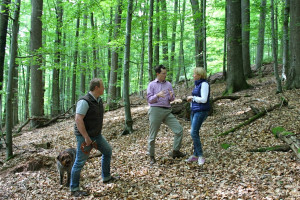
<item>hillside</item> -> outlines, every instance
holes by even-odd
[[[268,75],[262,78],[255,77],[247,81],[253,88],[233,94],[242,97],[237,100],[220,100],[214,103],[214,114],[208,117],[200,131],[206,162],[202,167],[192,164],[186,164],[183,159],[170,159],[167,154],[171,150],[173,138],[171,130],[164,125],[162,125],[156,141],[156,155],[157,163],[150,167],[147,153],[148,119],[147,114],[148,106],[145,99],[141,100],[137,97],[131,97],[133,102],[144,102],[140,106],[132,108],[135,133],[124,136],[119,135],[123,131],[124,117],[124,108],[105,113],[104,120],[103,134],[113,147],[112,168],[112,174],[120,176],[120,180],[112,184],[104,185],[101,180],[100,157],[96,157],[88,160],[81,174],[81,186],[89,190],[93,194],[85,199],[230,199],[300,199],[300,164],[291,150],[287,152],[275,152],[253,153],[248,150],[262,147],[266,147],[285,144],[280,140],[274,137],[270,131],[272,127],[281,126],[291,132],[300,134],[300,103],[299,99],[300,90],[284,91],[284,94],[276,94],[276,84],[272,75]],[[56,169],[55,158],[61,150],[71,147],[75,147],[75,138],[73,134],[74,119],[69,119],[45,128],[31,130],[24,129],[21,135],[13,138],[15,158],[5,163],[5,149],[0,149],[0,199],[71,199],[69,189],[59,185],[59,176]],[[289,102],[289,106],[282,106],[250,124],[226,136],[220,137],[214,137],[249,118],[251,105],[262,110],[279,103],[281,95],[285,96]],[[189,134],[191,122],[178,118],[184,129],[184,137],[181,151],[192,154],[192,141]],[[225,88],[225,83],[219,82],[211,85],[211,97],[221,96]],[[176,98],[184,98],[192,90],[180,85],[175,87]],[[34,171],[25,170],[30,165],[30,161],[40,164],[41,168]],[[36,145],[49,142],[50,148],[43,148]],[[222,148],[222,144],[228,144],[231,146],[226,149]],[[97,153],[94,149],[92,155]]]

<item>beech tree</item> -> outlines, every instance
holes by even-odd
[[[43,0],[32,0],[31,3],[32,7],[31,18],[31,29],[30,33],[31,43],[31,50],[33,57],[31,64],[31,115],[33,118],[31,121],[31,127],[35,127],[41,124],[40,118],[44,115],[44,91],[43,76],[43,72],[40,68],[42,63],[42,54],[38,51],[42,46],[42,21],[41,21],[43,9]]]
[[[264,47],[264,40],[265,28],[265,24],[266,6],[266,0],[261,0],[260,14],[259,27],[258,40],[257,45],[256,62],[256,69],[259,70],[261,69],[263,59]]]
[[[290,65],[289,72],[287,78],[287,88],[290,89],[296,88],[300,88],[300,36],[300,6],[299,1],[295,0],[290,0]]]
[[[241,36],[242,38],[241,31],[241,0],[228,0],[227,3],[228,4],[227,29],[227,67],[228,68],[227,75],[226,84],[227,82],[225,93],[230,94],[248,88],[248,85],[245,79],[243,69],[243,62]]]

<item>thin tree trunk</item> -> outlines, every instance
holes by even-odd
[[[262,62],[263,62],[264,44],[265,25],[266,7],[266,0],[261,0],[260,20],[259,25],[258,41],[257,46],[256,63],[256,70],[262,71],[261,70]]]
[[[195,44],[195,53],[196,67],[203,67],[203,45],[201,45],[203,39],[202,36],[202,13],[200,12],[199,1],[197,0],[190,0],[192,6],[193,16],[194,26]]]
[[[173,68],[173,72],[176,74],[176,78],[175,81],[177,81],[177,77],[178,73],[178,70],[180,75],[180,71],[181,67],[179,64],[179,67],[177,69],[177,74],[174,68],[175,64],[175,55],[176,39],[176,33],[177,23],[178,7],[178,0],[175,0],[174,7],[174,17],[172,27],[172,37],[171,54],[170,64]]]
[[[289,18],[290,4],[290,0],[285,0],[284,16],[283,27],[283,58],[282,64],[283,62],[282,71],[282,79],[285,80],[286,80],[286,74],[289,70]]]
[[[10,159],[13,155],[13,149],[12,147],[13,143],[12,139],[13,119],[13,106],[12,102],[13,98],[13,81],[16,75],[14,72],[15,70],[16,64],[16,60],[18,48],[18,40],[19,24],[20,4],[20,0],[16,0],[15,5],[14,18],[12,30],[11,49],[11,54],[9,67],[8,80],[7,88],[6,105],[6,155],[6,159]]]
[[[72,105],[75,105],[76,101],[76,76],[77,72],[78,54],[78,45],[79,35],[80,17],[80,13],[78,13],[76,26],[75,44],[74,57],[74,63],[72,77],[72,99],[71,103]],[[75,113],[76,107],[74,106],[73,109],[73,113]],[[78,3],[78,12],[80,11],[80,8]]]
[[[80,70],[81,70],[80,77],[80,87],[81,95],[84,95],[86,92],[86,76],[88,68],[87,63],[87,50],[86,48],[87,42],[86,45],[84,45],[82,52],[82,60]],[[87,20],[88,16],[85,14],[84,13],[83,26],[83,30],[82,34],[84,37],[87,29]]]
[[[148,31],[148,75],[149,81],[152,81],[154,79],[153,72],[153,4],[154,0],[150,0],[149,15],[149,19],[148,24],[149,22]]]
[[[160,64],[160,51],[159,53],[160,45],[160,22],[161,24],[160,19],[160,0],[156,0],[156,18],[155,16],[156,22],[155,39],[156,40],[154,46],[154,57],[153,61],[155,67],[156,66]]]
[[[166,6],[166,0],[161,0],[161,6],[163,14],[162,15],[162,24],[161,28],[162,36],[162,50],[163,56],[162,54],[163,59],[163,63],[164,65],[168,70],[168,79],[172,82],[173,75],[173,71],[172,66],[169,66],[168,46],[168,18],[167,16],[168,12]]]
[[[272,32],[272,47],[274,67],[274,72],[277,84],[277,89],[276,93],[281,93],[282,91],[281,81],[279,76],[278,69],[277,49],[278,48],[277,41],[277,31],[275,27],[275,23],[277,23],[277,19],[275,22],[274,16],[275,18],[274,9],[275,11],[274,4],[274,0],[271,0],[271,14]]]
[[[3,88],[4,68],[5,56],[6,40],[8,24],[9,14],[9,5],[11,4],[11,0],[2,0],[1,6],[0,23],[0,90],[1,92]],[[2,112],[1,112],[0,116],[0,133],[2,129]],[[2,111],[2,95],[0,92],[0,112],[1,110]]]
[[[203,36],[203,66],[206,71],[207,71],[207,54],[206,39],[207,39],[206,36],[206,0],[202,0],[202,4],[203,20],[202,18],[203,24],[202,28]]]
[[[226,76],[227,66],[226,68],[227,64],[226,62],[227,54],[227,23],[228,9],[228,5],[226,0],[225,3],[225,16],[224,31],[224,39],[223,52],[224,50],[223,59],[223,76],[226,81],[227,74]]]
[[[123,90],[124,94],[123,96],[124,100],[125,116],[125,129],[124,131],[131,133],[133,130],[133,121],[131,116],[130,103],[129,93],[130,83],[130,76],[129,72],[130,64],[130,52],[131,32],[131,28],[132,16],[133,10],[132,12],[133,6],[133,0],[128,0],[127,18],[126,21],[126,33],[125,42],[124,61],[124,81]]]
[[[119,48],[117,47],[113,47],[112,52],[111,61],[111,65],[110,78],[108,96],[107,103],[109,107],[113,109],[115,107],[116,103],[114,102],[117,98],[117,88],[118,72],[119,62],[118,64],[119,56]],[[114,40],[117,40],[119,36],[120,32],[121,23],[122,5],[122,4],[121,0],[119,0],[118,3],[117,7],[116,5],[115,17],[114,36]]]
[[[185,62],[184,57],[183,39],[184,35],[184,28],[185,18],[185,14],[186,0],[183,0],[182,11],[181,15],[179,16],[181,17],[180,22],[180,44],[179,61],[179,65],[182,66],[183,66],[184,74],[185,78],[186,88],[190,87],[188,85],[188,84],[186,72]],[[178,77],[179,80],[179,75],[177,75]]]
[[[141,25],[142,36],[140,37],[142,37],[141,56],[141,68],[140,72],[139,87],[139,93],[140,97],[144,97],[143,93],[144,73],[144,64],[145,48],[145,34],[146,32],[144,22],[146,20],[142,20]],[[140,10],[142,12],[143,12],[142,16],[144,17],[146,15],[145,8],[146,10],[146,6],[143,11],[141,7]],[[144,19],[146,19],[145,17]]]

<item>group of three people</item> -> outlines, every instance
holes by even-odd
[[[72,196],[86,196],[90,194],[86,191],[80,190],[79,185],[80,173],[89,155],[81,150],[83,142],[86,147],[91,147],[94,142],[97,148],[102,154],[102,177],[103,183],[109,183],[117,179],[110,174],[110,165],[112,153],[112,148],[102,135],[103,116],[104,112],[102,100],[100,96],[104,94],[104,86],[101,79],[95,78],[90,81],[90,91],[77,102],[75,118],[75,132],[77,143],[76,158],[71,171],[71,179],[70,188]],[[150,106],[148,113],[150,126],[148,141],[148,152],[150,156],[150,164],[156,163],[155,156],[155,140],[161,124],[164,123],[170,127],[174,133],[173,150],[168,154],[174,158],[181,158],[186,155],[180,151],[183,135],[183,128],[175,117],[171,112],[171,107],[170,102],[175,100],[174,92],[171,83],[166,81],[167,69],[162,65],[155,67],[156,79],[149,83],[147,90],[147,100]],[[210,88],[206,78],[206,71],[202,68],[194,68],[194,74],[195,86],[192,92],[192,95],[187,97],[187,101],[191,102],[191,135],[193,140],[194,148],[193,155],[186,160],[188,162],[197,162],[201,166],[205,161],[200,140],[199,133],[200,128],[203,122],[207,117],[210,106],[209,101]]]

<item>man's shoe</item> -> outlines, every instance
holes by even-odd
[[[71,191],[71,195],[75,197],[89,196],[89,193],[85,191],[82,191],[79,190],[75,191]]]
[[[173,159],[177,158],[181,158],[186,156],[187,155],[183,153],[178,150],[174,150],[169,153],[169,154]]]
[[[154,165],[152,164],[156,163],[155,157],[154,156],[150,156],[150,165]]]
[[[120,178],[118,177],[110,176],[112,177],[108,180],[102,182],[106,184],[114,182],[118,179]]]

